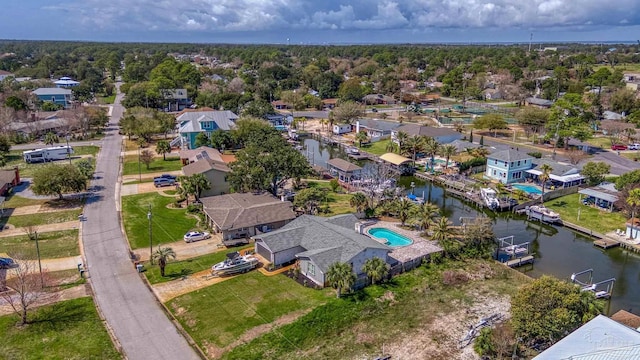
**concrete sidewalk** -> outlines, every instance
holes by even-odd
[[[57,231],[68,230],[79,229],[79,220],[70,221],[59,223],[40,225],[37,226],[37,231],[40,233]],[[17,236],[22,235],[26,235],[25,228],[14,228],[0,231],[0,238],[5,237]]]
[[[32,304],[31,309],[46,305],[52,304],[57,302],[79,298],[83,297],[90,296],[87,284],[83,284],[77,286],[62,290],[48,295],[44,297],[33,306]],[[11,306],[0,301],[0,315],[7,315],[15,313]]]

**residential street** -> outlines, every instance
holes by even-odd
[[[121,147],[121,138],[115,127],[123,112],[123,107],[119,104],[124,95],[118,93],[111,117],[111,125],[102,143],[102,149],[97,157],[96,178],[91,182],[95,191],[92,197],[88,199],[84,213],[86,220],[83,226],[83,236],[84,252],[96,301],[122,347],[127,359],[199,359],[199,357],[165,314],[156,299],[137,274],[131,261],[127,244],[120,226],[119,215],[116,209],[119,163]]]

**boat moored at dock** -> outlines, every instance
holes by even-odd
[[[542,222],[549,223],[563,223],[558,213],[547,208],[542,205],[532,205],[534,206],[529,206],[525,208],[525,213],[529,219],[537,220]]]

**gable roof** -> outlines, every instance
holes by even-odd
[[[200,174],[212,170],[217,170],[225,173],[230,172],[229,168],[225,163],[217,161],[208,158],[204,158],[197,161],[191,163],[187,165],[182,168],[184,175],[189,176],[196,174]]]
[[[535,165],[534,169],[539,170],[545,164],[549,165],[552,169],[550,173],[557,176],[564,176],[569,175],[576,174],[580,172],[575,166],[568,164],[560,163],[555,161],[544,159],[536,159],[533,161]]]
[[[640,332],[634,330],[602,315],[599,315],[585,324],[558,342],[535,357],[534,360],[544,360],[551,359],[555,360],[570,359],[598,360],[613,359],[636,359],[640,357]]]
[[[511,149],[500,151],[491,154],[486,157],[489,159],[493,159],[501,161],[511,162],[516,161],[528,159],[533,159],[533,157],[523,152]]]
[[[400,132],[401,131],[406,133],[411,136],[426,136],[430,137],[451,136],[458,135],[462,138],[462,135],[454,130],[450,129],[450,128],[426,126],[417,124],[405,124],[396,128],[394,131]]]
[[[13,184],[16,179],[16,170],[0,170],[0,188],[7,184]]]
[[[38,96],[57,95],[70,95],[72,94],[72,90],[63,88],[39,88],[35,90],[32,93]]]
[[[338,158],[334,158],[327,161],[327,165],[333,166],[334,167],[340,170],[347,172],[357,171],[362,169],[361,167],[348,161]]]
[[[271,252],[275,253],[300,246],[305,250],[295,255],[299,258],[302,257],[311,259],[323,272],[327,271],[330,265],[336,262],[348,262],[355,256],[366,249],[371,248],[392,251],[389,247],[369,237],[355,231],[355,224],[360,221],[352,214],[347,214],[326,218],[309,215],[303,215],[276,231],[255,236],[254,238],[261,240]]]
[[[206,146],[202,146],[195,149],[189,149],[180,151],[179,155],[181,159],[188,159],[189,162],[194,162],[200,159],[207,158],[220,162],[226,162],[222,156],[222,154],[216,149]]]
[[[401,124],[397,122],[386,121],[382,120],[368,119],[358,119],[360,126],[367,129],[378,130],[384,132],[390,131],[398,128]]]
[[[0,75],[15,75],[12,73],[7,71],[1,70],[0,71]]]
[[[203,131],[201,124],[204,122],[214,122],[217,126],[211,130],[219,129],[224,130],[230,130],[235,128],[235,121],[239,117],[231,111],[226,110],[224,111],[202,111],[186,112],[181,114],[176,118],[179,123],[179,133],[192,132],[198,132]]]
[[[292,209],[292,203],[288,201],[281,201],[267,193],[258,194],[250,193],[233,193],[229,194],[200,198],[203,204],[203,210],[221,230],[228,230],[255,226],[277,222],[295,219],[295,214]]]
[[[480,147],[480,145],[478,144],[472,143],[468,141],[459,140],[455,140],[449,144],[455,146],[458,152],[461,152],[466,150],[467,149],[474,149]]]

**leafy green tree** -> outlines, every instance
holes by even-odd
[[[150,165],[153,161],[154,156],[152,151],[145,149],[140,152],[139,160],[143,163],[145,164],[147,170],[149,170],[150,169]]]
[[[354,77],[347,80],[340,85],[338,92],[338,97],[343,101],[361,101],[365,94],[365,88],[361,84],[361,79],[357,77]]]
[[[275,196],[280,187],[288,180],[294,178],[301,178],[308,174],[310,170],[308,162],[302,154],[287,144],[280,134],[271,132],[269,135],[263,134],[255,139],[247,140],[246,146],[236,154],[236,160],[230,164],[231,171],[228,176],[228,181],[236,191],[258,191],[267,190]]]
[[[267,101],[263,99],[259,99],[257,100],[251,101],[245,104],[242,110],[241,114],[244,116],[249,116],[259,118],[263,118],[268,115],[275,114],[275,111],[272,105]]]
[[[616,183],[615,187],[619,192],[626,188],[634,187],[640,184],[640,170],[634,170],[625,173],[621,175],[616,179]]]
[[[304,209],[304,212],[308,214],[316,214],[321,201],[325,198],[326,194],[321,190],[317,188],[312,187],[310,188],[303,189],[297,192],[294,198],[293,204],[298,208]]]
[[[373,257],[366,260],[361,270],[371,279],[372,284],[376,285],[375,284],[385,278],[388,274],[388,266],[386,262],[382,259],[378,257]]]
[[[304,97],[298,92],[290,91],[286,91],[281,94],[281,100],[285,103],[290,107],[292,112],[295,110],[297,111],[304,110],[305,106]]]
[[[355,283],[356,277],[352,270],[350,265],[346,263],[336,262],[331,265],[327,271],[326,275],[326,279],[329,284],[336,289],[336,295],[339,299],[344,289],[349,290]]]
[[[42,111],[47,111],[45,112],[52,111],[62,110],[63,106],[49,101],[46,101],[42,103],[40,107]]]
[[[361,131],[357,133],[355,137],[355,140],[358,141],[359,147],[362,147],[362,143],[368,141],[369,138],[367,133],[365,131]]]
[[[528,133],[532,132],[536,134],[539,134],[545,126],[549,118],[549,110],[545,109],[541,109],[532,107],[524,107],[516,113],[516,118],[518,122],[525,130]]]
[[[581,141],[585,141],[591,137],[593,132],[589,123],[595,119],[592,113],[588,112],[580,94],[567,94],[555,102],[551,109],[549,120],[547,124],[547,138],[556,137],[563,140],[565,149],[568,149],[569,139],[573,137]]]
[[[196,135],[195,140],[194,146],[197,148],[197,147],[206,146],[210,143],[210,140],[208,134],[205,132],[201,132]]]
[[[356,209],[356,212],[363,212],[367,206],[369,204],[368,203],[366,195],[360,192],[357,192],[352,195],[350,200],[349,202],[350,206]]]
[[[522,338],[526,344],[552,344],[602,312],[602,303],[596,300],[592,291],[581,291],[580,287],[548,276],[544,276],[522,286],[511,300],[511,323],[517,336]]]
[[[152,255],[152,259],[157,262],[160,269],[161,275],[163,278],[165,275],[165,269],[167,264],[170,259],[176,259],[176,254],[174,250],[170,247],[163,247],[161,246],[154,251]]]
[[[586,179],[589,186],[595,186],[601,183],[605,180],[605,175],[609,173],[610,169],[610,165],[604,162],[589,162],[585,164],[581,172],[581,173]]]
[[[84,176],[84,178],[88,180],[92,178],[94,171],[94,166],[92,160],[84,158],[76,162],[75,165],[80,173]]]
[[[210,143],[212,147],[221,151],[233,147],[233,138],[230,132],[218,129],[211,133],[210,138]]]
[[[334,192],[334,193],[338,191],[340,187],[340,184],[338,180],[334,178],[329,181],[329,187],[330,187],[332,192]]]
[[[34,172],[32,190],[37,195],[57,195],[59,199],[63,199],[63,194],[79,192],[86,188],[86,177],[79,171],[77,167],[69,164],[63,165],[51,164],[39,167]]]
[[[171,148],[169,142],[164,140],[161,140],[157,142],[156,147],[156,153],[160,154],[163,156],[163,160],[167,161],[166,160],[166,154],[171,152]]]
[[[610,101],[611,110],[617,112],[628,114],[630,114],[633,110],[638,109],[636,98],[636,94],[634,91],[624,88],[617,91],[611,96]]]
[[[506,121],[502,115],[495,113],[490,113],[476,118],[473,122],[474,128],[479,129],[487,129],[494,132],[494,137],[498,136],[497,135],[497,130],[503,129],[507,129],[508,125]]]
[[[44,138],[44,143],[47,145],[52,145],[59,142],[59,138],[58,137],[55,133],[51,132],[47,132]]]
[[[348,124],[353,124],[355,120],[356,120],[362,116],[364,112],[362,105],[352,101],[344,101],[339,104],[332,112],[335,120],[338,122]]]
[[[4,103],[6,107],[14,109],[16,111],[26,110],[27,108],[27,104],[20,98],[14,95],[12,95],[7,97]]]

